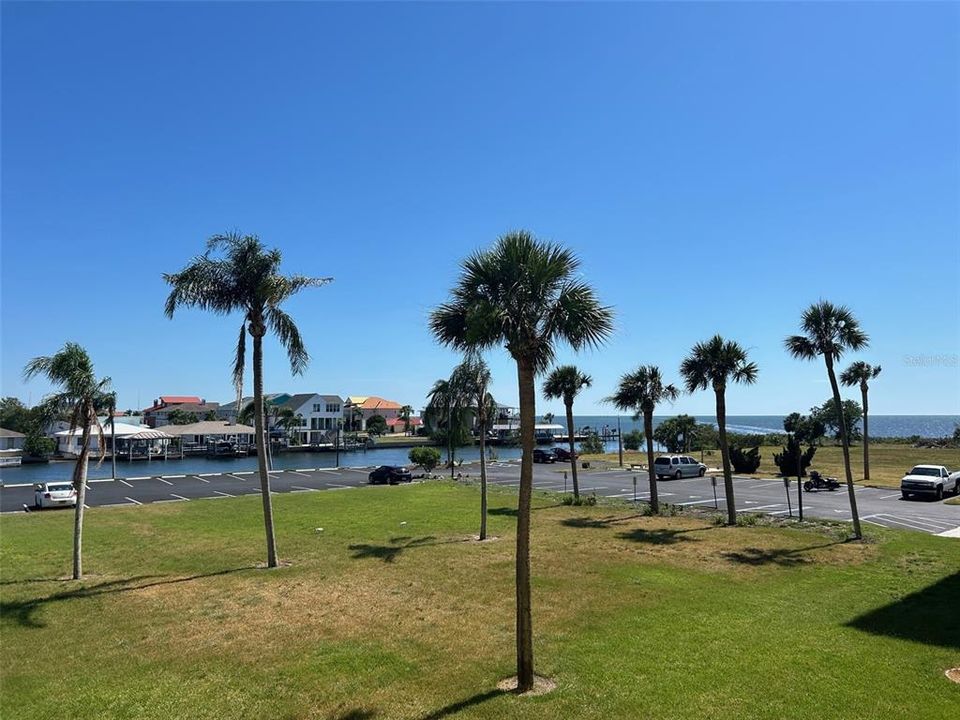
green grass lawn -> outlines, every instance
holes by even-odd
[[[960,469],[960,448],[915,448],[909,445],[875,444],[870,446],[871,485],[898,488],[902,477],[913,466],[919,464],[930,464],[945,465],[952,471]],[[825,475],[844,478],[842,450],[839,446],[825,446],[818,449],[814,457],[812,467]],[[756,477],[776,477],[780,471],[774,462],[774,455],[782,451],[782,446],[761,446],[761,464]],[[851,447],[851,464],[855,482],[861,482],[863,477],[862,446]],[[625,463],[647,464],[645,452],[624,452]],[[720,451],[714,451],[704,456],[704,462],[711,467],[721,467]],[[602,456],[583,456],[588,460],[602,460],[606,462],[617,462],[617,453],[608,453]],[[695,451],[692,455],[699,459],[701,454]]]
[[[945,679],[944,670],[960,664],[960,545],[956,540],[870,528],[870,543],[844,543],[834,529],[718,526],[701,517],[639,518],[626,507],[560,507],[555,496],[537,495],[533,523],[534,622],[537,670],[559,683],[551,694],[526,699],[496,691],[496,682],[514,673],[513,598],[514,495],[496,492],[491,499],[491,530],[500,540],[476,543],[477,489],[440,482],[421,485],[275,496],[279,549],[289,566],[270,571],[257,568],[264,555],[259,498],[255,497],[88,511],[85,566],[92,575],[81,583],[58,579],[68,574],[72,515],[67,512],[4,516],[0,538],[3,719],[18,718],[446,718],[864,718],[955,718],[960,704],[960,686]]]

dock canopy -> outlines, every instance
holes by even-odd
[[[196,436],[224,436],[255,435],[255,429],[250,426],[218,420],[219,421],[203,421],[181,425],[166,425],[162,427],[164,431],[175,437]]]
[[[112,435],[119,439],[143,440],[172,439],[173,435],[143,426],[115,422]],[[82,429],[78,428],[72,431],[65,430],[55,433],[55,437],[82,436]],[[103,424],[104,437],[111,437],[111,428],[109,422]],[[95,438],[98,434],[95,427],[91,427],[91,436]]]

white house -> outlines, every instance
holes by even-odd
[[[302,419],[299,426],[291,430],[292,440],[301,444],[335,443],[337,429],[343,418],[343,401],[339,396],[313,393],[293,394],[281,407],[290,409]]]
[[[0,465],[20,465],[25,439],[25,435],[21,433],[3,428],[0,428]]]
[[[129,452],[136,447],[144,453],[151,455],[162,455],[165,445],[173,437],[165,432],[145,426],[115,422],[112,428],[108,421],[101,421],[106,452],[112,451],[114,438],[118,455]],[[82,428],[77,428],[72,431],[68,429],[53,433],[57,444],[57,452],[65,457],[78,457],[82,443]],[[89,445],[91,455],[99,453],[99,444],[100,436],[96,426],[91,426]]]

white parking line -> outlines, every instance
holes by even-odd
[[[239,478],[238,474],[227,473],[226,476],[229,477],[242,481],[246,482],[246,478],[240,477]]]
[[[159,481],[171,486],[174,484],[163,478],[157,478]]]
[[[180,500],[184,501],[188,501],[190,499],[173,493],[171,493],[171,496]]]
[[[200,473],[196,475],[199,477],[211,477],[219,475],[221,473]]]
[[[127,486],[132,488],[134,486],[122,479],[118,478],[118,482],[119,482]]]
[[[679,506],[695,505],[699,504],[712,503],[715,501],[712,499],[706,499],[708,500],[689,501],[691,502],[673,503]],[[725,497],[717,497],[716,503],[725,502]]]
[[[339,484],[335,483],[328,483],[330,482],[326,483],[326,484],[332,487],[340,489],[343,489],[355,487],[355,486]]]
[[[289,470],[285,471],[290,474],[292,474],[310,479],[312,477],[309,475],[307,475],[300,471]]]
[[[91,483],[114,482],[112,478],[97,478],[95,479],[89,479],[87,480],[88,484]]]
[[[883,500],[901,496],[901,493],[897,492],[899,493],[895,493],[879,497],[878,499]]]
[[[124,499],[125,499],[136,505],[141,505],[144,504],[140,502],[129,497],[125,497]]]
[[[320,489],[292,485],[291,487],[293,492],[318,492]]]
[[[227,497],[235,497],[235,495],[233,495],[223,492],[214,490],[215,493],[220,496]]]
[[[195,475],[195,477],[201,481],[201,482],[209,484],[210,482],[211,481],[207,480],[199,475]]]
[[[147,480],[151,479],[151,476],[138,476],[134,477],[128,477],[127,480],[136,481],[143,480]]]
[[[955,528],[939,533],[938,536],[943,537],[956,538],[960,538],[960,526]]]
[[[256,471],[239,471],[233,474],[237,475],[251,475],[255,474]]]
[[[925,527],[920,524],[916,524],[911,521],[897,518],[884,514],[875,514],[863,519],[875,518],[886,523],[892,523],[906,527],[915,530],[919,530],[925,532],[930,532],[930,527]]]
[[[183,474],[177,474],[175,475],[169,475],[161,476],[157,479],[169,478],[170,479],[179,479],[187,477]]]
[[[304,468],[300,469],[296,469],[296,472],[312,472],[316,470],[315,468]]]

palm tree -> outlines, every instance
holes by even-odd
[[[758,369],[755,363],[747,361],[747,353],[737,342],[724,340],[719,334],[706,341],[697,343],[681,364],[680,373],[684,379],[687,391],[705,390],[712,387],[716,398],[716,410],[720,448],[722,459],[728,524],[736,524],[736,513],[732,475],[726,431],[726,415],[725,392],[729,382],[752,384],[756,381]]]
[[[650,487],[650,502],[653,513],[659,513],[659,504],[657,482],[654,467],[653,428],[653,416],[656,406],[664,401],[674,402],[679,395],[679,391],[673,384],[664,384],[659,367],[652,365],[638,367],[634,372],[623,375],[615,393],[607,400],[620,410],[627,411],[634,410],[634,420],[643,417],[647,449],[648,478]]]
[[[881,366],[873,366],[863,361],[856,361],[841,373],[839,379],[840,383],[847,387],[859,385],[861,391],[862,401],[863,447],[863,480],[870,480],[869,461],[868,403],[869,381],[878,377],[881,371]]]
[[[491,379],[491,373],[488,366],[478,355],[470,354],[454,370],[451,376],[450,384],[456,394],[464,398],[466,406],[475,412],[476,425],[479,437],[481,490],[481,517],[479,540],[486,540],[487,502],[486,461],[486,435],[490,426],[490,422],[496,412],[496,403],[489,390]]]
[[[543,385],[543,393],[546,399],[562,399],[565,405],[574,498],[579,500],[579,491],[576,459],[575,454],[575,435],[573,419],[573,404],[575,398],[583,388],[589,388],[592,384],[592,378],[579,370],[575,365],[564,365],[556,368],[550,373]]]
[[[454,390],[448,379],[440,379],[435,382],[427,396],[428,403],[425,412],[428,421],[436,430],[443,429],[447,453],[447,464],[453,477],[454,458],[453,437],[453,405],[455,401]]]
[[[855,538],[860,539],[862,535],[853,481],[846,424],[843,417],[843,407],[834,366],[846,350],[858,351],[868,346],[869,339],[850,310],[844,306],[836,306],[829,302],[821,300],[807,308],[802,314],[801,327],[804,334],[791,336],[785,339],[786,350],[795,358],[812,361],[821,355],[824,359],[838,415],[846,478]]]
[[[81,428],[81,442],[78,457],[73,471],[72,482],[77,494],[74,523],[73,568],[73,579],[78,580],[82,578],[82,539],[89,456],[89,444],[92,428],[96,429],[98,436],[99,460],[105,456],[105,437],[98,415],[115,407],[116,403],[115,395],[109,390],[110,378],[96,379],[93,364],[87,352],[78,343],[68,342],[53,356],[35,357],[26,364],[23,375],[26,380],[41,375],[60,388],[59,392],[46,396],[40,406],[39,416],[45,422],[68,414],[70,433]]]
[[[591,287],[576,276],[580,262],[570,250],[554,244],[540,241],[525,230],[501,236],[490,249],[476,252],[461,262],[461,274],[449,300],[433,310],[429,321],[432,332],[440,343],[463,351],[480,350],[503,344],[517,365],[522,453],[517,521],[516,570],[516,612],[518,692],[532,689],[534,677],[530,580],[530,515],[535,437],[535,376],[547,369],[554,357],[556,344],[563,340],[575,350],[601,344],[612,331],[612,310],[601,305]]]
[[[263,357],[262,349],[263,338],[269,330],[276,336],[287,352],[293,375],[301,375],[308,365],[309,356],[296,323],[280,306],[302,289],[328,284],[332,278],[313,278],[299,275],[285,276],[278,273],[282,257],[279,250],[265,248],[256,236],[232,233],[213,237],[207,242],[206,251],[177,273],[162,275],[172,288],[165,305],[166,315],[171,318],[178,307],[196,307],[222,316],[241,311],[243,315],[233,366],[233,378],[239,403],[242,393],[247,332],[253,338],[253,371],[255,432],[267,547],[267,565],[274,568],[278,565],[264,434]],[[218,250],[224,254],[220,257],[213,256]]]
[[[410,424],[410,418],[413,412],[412,406],[406,405],[401,407],[399,413],[399,417],[403,420],[404,424],[404,433],[410,432],[411,425]]]

